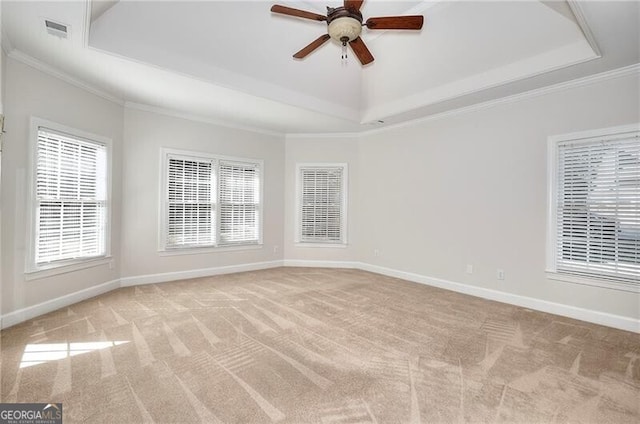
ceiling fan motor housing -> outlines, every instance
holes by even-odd
[[[328,33],[332,39],[344,44],[357,38],[361,34],[362,28],[362,14],[358,11],[347,9],[343,7],[339,7],[334,9],[328,7],[327,19],[328,29]]]

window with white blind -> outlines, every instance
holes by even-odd
[[[210,159],[199,159],[174,155],[168,158],[167,217],[167,233],[166,242],[167,246],[192,247],[214,245],[216,240],[215,219],[215,203],[216,185],[214,161]]]
[[[260,191],[259,166],[255,163],[248,163],[225,161],[219,161],[219,194],[220,216],[220,244],[257,243],[259,239]]]
[[[98,136],[87,135],[78,131],[43,121],[34,118],[32,126],[34,135],[32,186],[32,217],[30,229],[30,248],[27,273],[108,256],[108,227],[109,205],[108,192],[109,170],[109,141],[105,139],[97,140]]]
[[[163,149],[164,191],[161,207],[161,250],[168,250],[243,245],[256,245],[261,243],[261,197],[262,161],[224,158],[204,153],[188,152],[170,149]]]
[[[574,135],[550,138],[550,197],[552,201],[550,209],[549,231],[550,271],[563,276],[573,277],[579,282],[635,291],[640,291],[640,132],[636,125]]]
[[[300,243],[313,243],[330,245],[341,244],[346,244],[346,204],[347,164],[298,164],[297,169],[297,222],[296,241]]]

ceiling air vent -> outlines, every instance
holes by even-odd
[[[47,32],[51,35],[62,38],[67,38],[68,34],[68,26],[63,24],[58,23],[50,20],[45,19],[45,24]]]

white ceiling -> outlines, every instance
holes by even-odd
[[[287,133],[314,132],[355,132],[373,128],[368,123],[383,119],[387,125],[640,62],[639,32],[640,14],[639,2],[604,2],[476,1],[366,1],[361,12],[366,17],[405,14],[425,14],[425,25],[422,31],[364,31],[363,38],[377,60],[363,68],[354,56],[345,64],[340,60],[341,48],[331,41],[303,60],[294,60],[291,55],[326,31],[326,23],[271,14],[269,8],[276,3],[324,14],[324,5],[339,6],[337,1],[212,1],[208,2],[126,1],[95,2],[91,25],[91,2],[18,2],[2,1],[3,46],[11,57],[85,84],[123,101],[171,110],[233,125]],[[45,33],[44,18],[70,25],[70,39],[62,40]]]

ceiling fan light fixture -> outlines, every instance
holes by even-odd
[[[354,18],[347,16],[334,19],[328,24],[328,33],[331,38],[343,44],[358,38],[362,31],[362,26],[361,22]]]
[[[275,4],[271,8],[271,12],[320,22],[327,21],[327,32],[316,39],[292,56],[297,59],[303,59],[332,38],[342,45],[342,58],[344,62],[347,57],[347,42],[362,65],[367,65],[374,61],[374,57],[368,49],[365,43],[360,37],[362,26],[366,26],[369,30],[421,30],[424,19],[423,15],[401,16],[371,17],[364,22],[360,8],[365,0],[343,0],[343,6],[333,8],[328,6],[326,16],[315,13]]]

